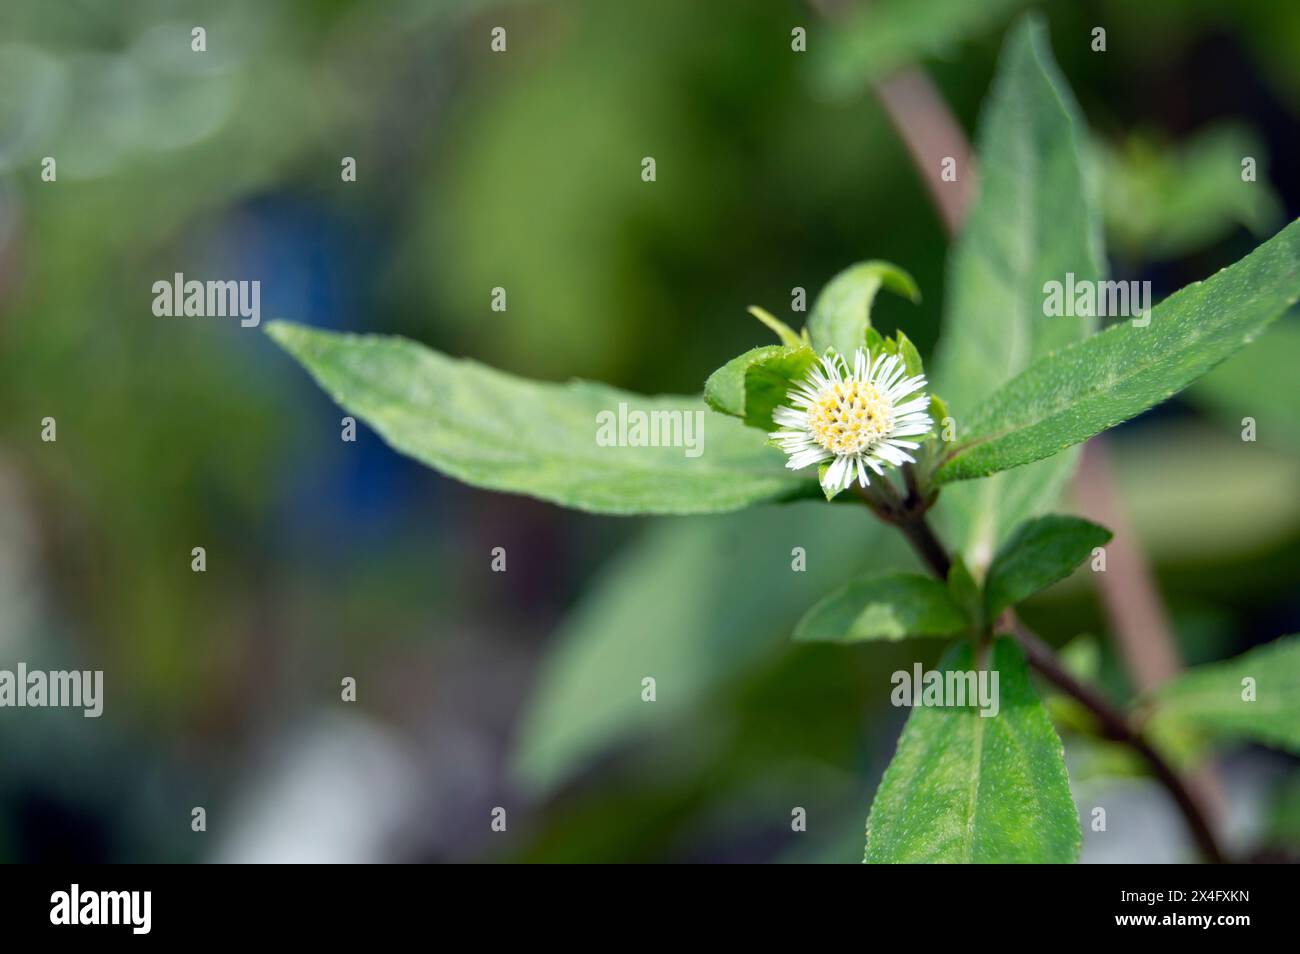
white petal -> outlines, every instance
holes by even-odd
[[[913,462],[913,458],[901,450],[887,443],[881,443],[875,448],[874,453],[881,459],[896,466],[900,466],[906,462]]]
[[[828,476],[834,485],[844,488],[851,482],[852,459],[847,457],[837,457],[829,469]]]
[[[891,436],[903,437],[910,436],[916,436],[929,433],[932,429],[928,423],[924,424],[916,423],[901,426],[897,426],[891,430]]]
[[[821,478],[821,484],[827,491],[836,491],[839,489],[837,467],[842,459],[840,458],[828,468],[826,469]]]
[[[922,396],[894,407],[894,413],[896,417],[909,414],[922,412],[928,407],[930,402],[928,396],[922,395]]]
[[[906,380],[906,370],[904,365],[900,362],[896,368],[884,379],[883,383],[879,385],[887,395],[892,394],[899,385],[900,381]]]
[[[843,470],[841,489],[847,489],[852,486],[855,480],[855,471],[853,458],[845,458],[845,466]]]
[[[891,401],[898,402],[906,396],[924,388],[927,382],[923,376],[913,378],[905,378],[894,384],[887,393]]]
[[[867,356],[863,350],[859,349],[855,354],[854,361],[854,376],[860,379],[866,378],[868,360]]]
[[[829,452],[819,447],[815,447],[793,455],[787,465],[790,469],[797,470],[823,462],[831,456]]]

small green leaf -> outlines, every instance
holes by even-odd
[[[1032,686],[1023,655],[1012,640],[1003,636],[994,642],[989,670],[998,672],[998,714],[985,718],[978,707],[914,707],[877,791],[867,824],[866,863],[1066,863],[1076,861],[1082,839],[1064,762],[1062,746]],[[949,650],[940,666],[946,672],[970,672],[973,668],[971,647],[964,643]]]
[[[696,398],[664,396],[646,397],[587,382],[556,384],[523,380],[466,360],[455,360],[410,341],[394,337],[337,334],[279,321],[268,324],[268,335],[299,361],[340,405],[368,423],[391,447],[461,481],[489,489],[524,494],[583,510],[610,514],[722,512],[762,502],[817,494],[813,482],[784,468],[782,454],[764,444],[763,436],[710,411]],[[668,441],[671,446],[649,446],[631,440],[631,412]],[[602,430],[622,432],[621,418],[629,423],[628,441],[618,432],[613,446],[601,441]]]
[[[779,353],[749,364],[745,373],[745,424],[770,433],[778,428],[772,416],[776,407],[787,403],[788,392],[803,378],[817,359],[811,349],[804,344],[794,349],[784,349]]]
[[[1135,416],[1178,392],[1246,344],[1295,303],[1300,293],[1300,221],[1293,223],[1237,263],[1174,294],[1153,310],[1145,327],[1129,320],[1040,360],[977,407],[967,423],[969,437],[939,469],[938,482],[980,477],[1048,457]]]
[[[945,400],[936,394],[932,393],[929,411],[930,415],[936,426],[936,431],[941,431],[945,422],[950,416],[949,408]]]
[[[983,600],[979,586],[962,558],[958,555],[953,557],[947,580],[947,588],[953,601],[961,610],[965,618],[975,627],[981,627],[984,623]]]
[[[930,492],[930,478],[937,468],[937,463],[949,448],[949,443],[944,438],[951,418],[946,402],[936,394],[931,393],[928,411],[934,426],[930,434],[924,441],[918,454],[915,469],[922,483],[922,492]]]
[[[753,316],[774,332],[786,347],[797,348],[806,343],[803,338],[786,324],[759,306],[750,306],[747,310]]]
[[[807,345],[800,344],[795,347],[772,345],[758,347],[736,357],[713,373],[705,383],[704,399],[714,410],[743,419],[747,425],[766,431],[775,430],[771,412],[784,402],[789,391],[818,359]]]
[[[1066,577],[1091,555],[1094,548],[1105,544],[1112,538],[1110,531],[1081,518],[1057,515],[1049,515],[1029,520],[1019,526],[991,563],[985,582],[985,599],[988,618],[993,619],[1003,610]]]
[[[1289,635],[1224,662],[1197,667],[1157,689],[1152,697],[1155,707],[1152,719],[1159,735],[1179,729],[1192,729],[1204,735],[1252,740],[1300,755],[1300,635]]]
[[[907,376],[918,376],[924,373],[923,363],[919,351],[901,329],[896,331],[895,338],[897,345],[896,353],[900,356],[904,364]]]
[[[917,376],[924,373],[923,364],[919,353],[913,344],[901,330],[896,331],[894,336],[887,338],[882,337],[874,328],[868,327],[865,340],[868,352],[873,355],[879,353],[900,358],[908,375]]]
[[[818,467],[818,481],[827,502],[833,501],[845,488],[839,486],[829,487],[825,481],[825,477],[833,463],[829,462],[822,462]]]
[[[781,354],[786,349],[779,345],[763,345],[740,354],[710,374],[705,383],[703,395],[706,403],[714,410],[733,417],[745,418],[745,375],[750,365],[769,357]]]
[[[961,632],[967,625],[965,618],[941,582],[916,573],[890,572],[867,576],[853,581],[834,591],[811,608],[797,624],[794,634],[795,641],[853,642],[871,640],[897,640],[911,636],[941,636]]]
[[[837,274],[823,289],[816,300],[807,326],[810,333],[813,348],[820,354],[830,347],[850,360],[856,350],[865,346],[867,330],[870,326],[870,312],[875,296],[882,286],[916,303],[920,298],[919,290],[910,275],[896,266],[884,261],[867,261],[849,267]]]
[[[888,349],[889,343],[874,327],[868,326],[865,333],[864,340],[865,346],[869,353],[873,356]]]

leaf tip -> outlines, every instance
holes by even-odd
[[[785,347],[798,347],[804,342],[799,335],[785,323],[778,319],[765,309],[756,305],[749,305],[746,310],[753,317],[758,320],[775,333]]]
[[[263,325],[265,334],[286,350],[292,350],[297,341],[301,339],[303,332],[303,326],[283,319],[275,319]]]

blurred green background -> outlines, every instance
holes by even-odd
[[[106,712],[0,709],[0,858],[9,861],[417,860],[666,861],[859,860],[867,807],[905,714],[886,705],[889,672],[937,657],[938,643],[850,648],[788,644],[792,622],[831,587],[867,567],[913,561],[863,513],[807,504],[694,520],[597,518],[463,487],[388,451],[370,431],[340,442],[340,410],[260,332],[232,321],[155,319],[151,283],[172,277],[260,279],[263,314],[332,328],[392,332],[532,378],[587,377],[646,392],[696,392],[711,369],[768,336],[743,310],[756,303],[789,320],[793,287],[812,295],[837,270],[864,257],[897,261],[920,282],[921,306],[884,296],[876,320],[886,332],[901,325],[928,355],[938,333],[948,239],[862,72],[918,59],[971,132],[1005,27],[1025,4],[1001,1],[960,17],[952,0],[880,1],[859,23],[867,60],[827,63],[834,28],[794,0],[575,2],[5,2],[0,26],[0,667],[104,669]],[[1238,1],[1044,3],[1056,55],[1098,140],[1113,276],[1153,281],[1156,299],[1237,259],[1300,210],[1300,4]],[[1216,660],[1300,627],[1300,323],[1292,316],[1185,396],[1118,431],[1111,444],[1124,501],[1156,570],[1187,662]],[[1066,736],[1079,803],[1123,805],[1107,834],[1086,833],[1084,860],[1177,860],[1189,850],[1166,798],[1108,752]],[[1282,852],[1300,847],[1300,790],[1291,760],[1247,750],[1221,763],[1235,843]],[[1093,589],[1072,579],[1036,599],[1025,615],[1055,643],[1092,633],[1079,651],[1115,694],[1127,692]],[[1258,157],[1259,183],[1240,183],[1240,156]],[[1259,442],[1241,442],[1242,416],[1258,419]],[[791,52],[791,29],[808,29],[808,53]],[[656,157],[657,182],[640,181],[641,157]],[[207,548],[207,572],[190,572],[193,546]],[[640,701],[644,675],[658,679],[657,702]],[[190,51],[192,27],[207,30],[207,53]],[[340,701],[342,677],[357,679],[357,702]],[[507,548],[508,572],[490,572],[495,546]],[[342,157],[356,158],[357,182],[340,181]],[[191,832],[192,807],[207,809],[207,832]],[[807,572],[791,572],[791,548],[807,550]],[[506,27],[507,52],[489,49],[494,26]],[[494,286],[508,290],[508,311],[490,309]],[[40,440],[44,417],[57,419],[57,443]],[[791,832],[792,808],[807,810],[807,832]],[[57,159],[57,182],[41,181],[44,156]],[[1091,50],[1093,27],[1107,29],[1107,52]],[[496,806],[508,810],[507,832],[489,828]]]

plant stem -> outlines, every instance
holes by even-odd
[[[904,476],[907,487],[907,496],[901,496],[895,486],[887,479],[876,480],[865,488],[855,484],[853,488],[878,518],[899,528],[932,571],[944,581],[952,564],[947,552],[923,516],[929,504],[919,495],[914,472],[909,465],[904,465]]]
[[[1133,728],[1123,714],[1093,690],[1079,682],[1064,668],[1051,648],[1010,613],[1014,637],[1034,669],[1089,710],[1098,720],[1104,737],[1127,744],[1142,756],[1158,779],[1174,798],[1206,860],[1216,864],[1224,863],[1225,859],[1207,819],[1198,801],[1178,774],[1156,751],[1139,731]]]
[[[933,531],[923,513],[909,515],[897,524],[918,554],[939,579],[946,581],[951,567],[951,560],[946,550]]]

